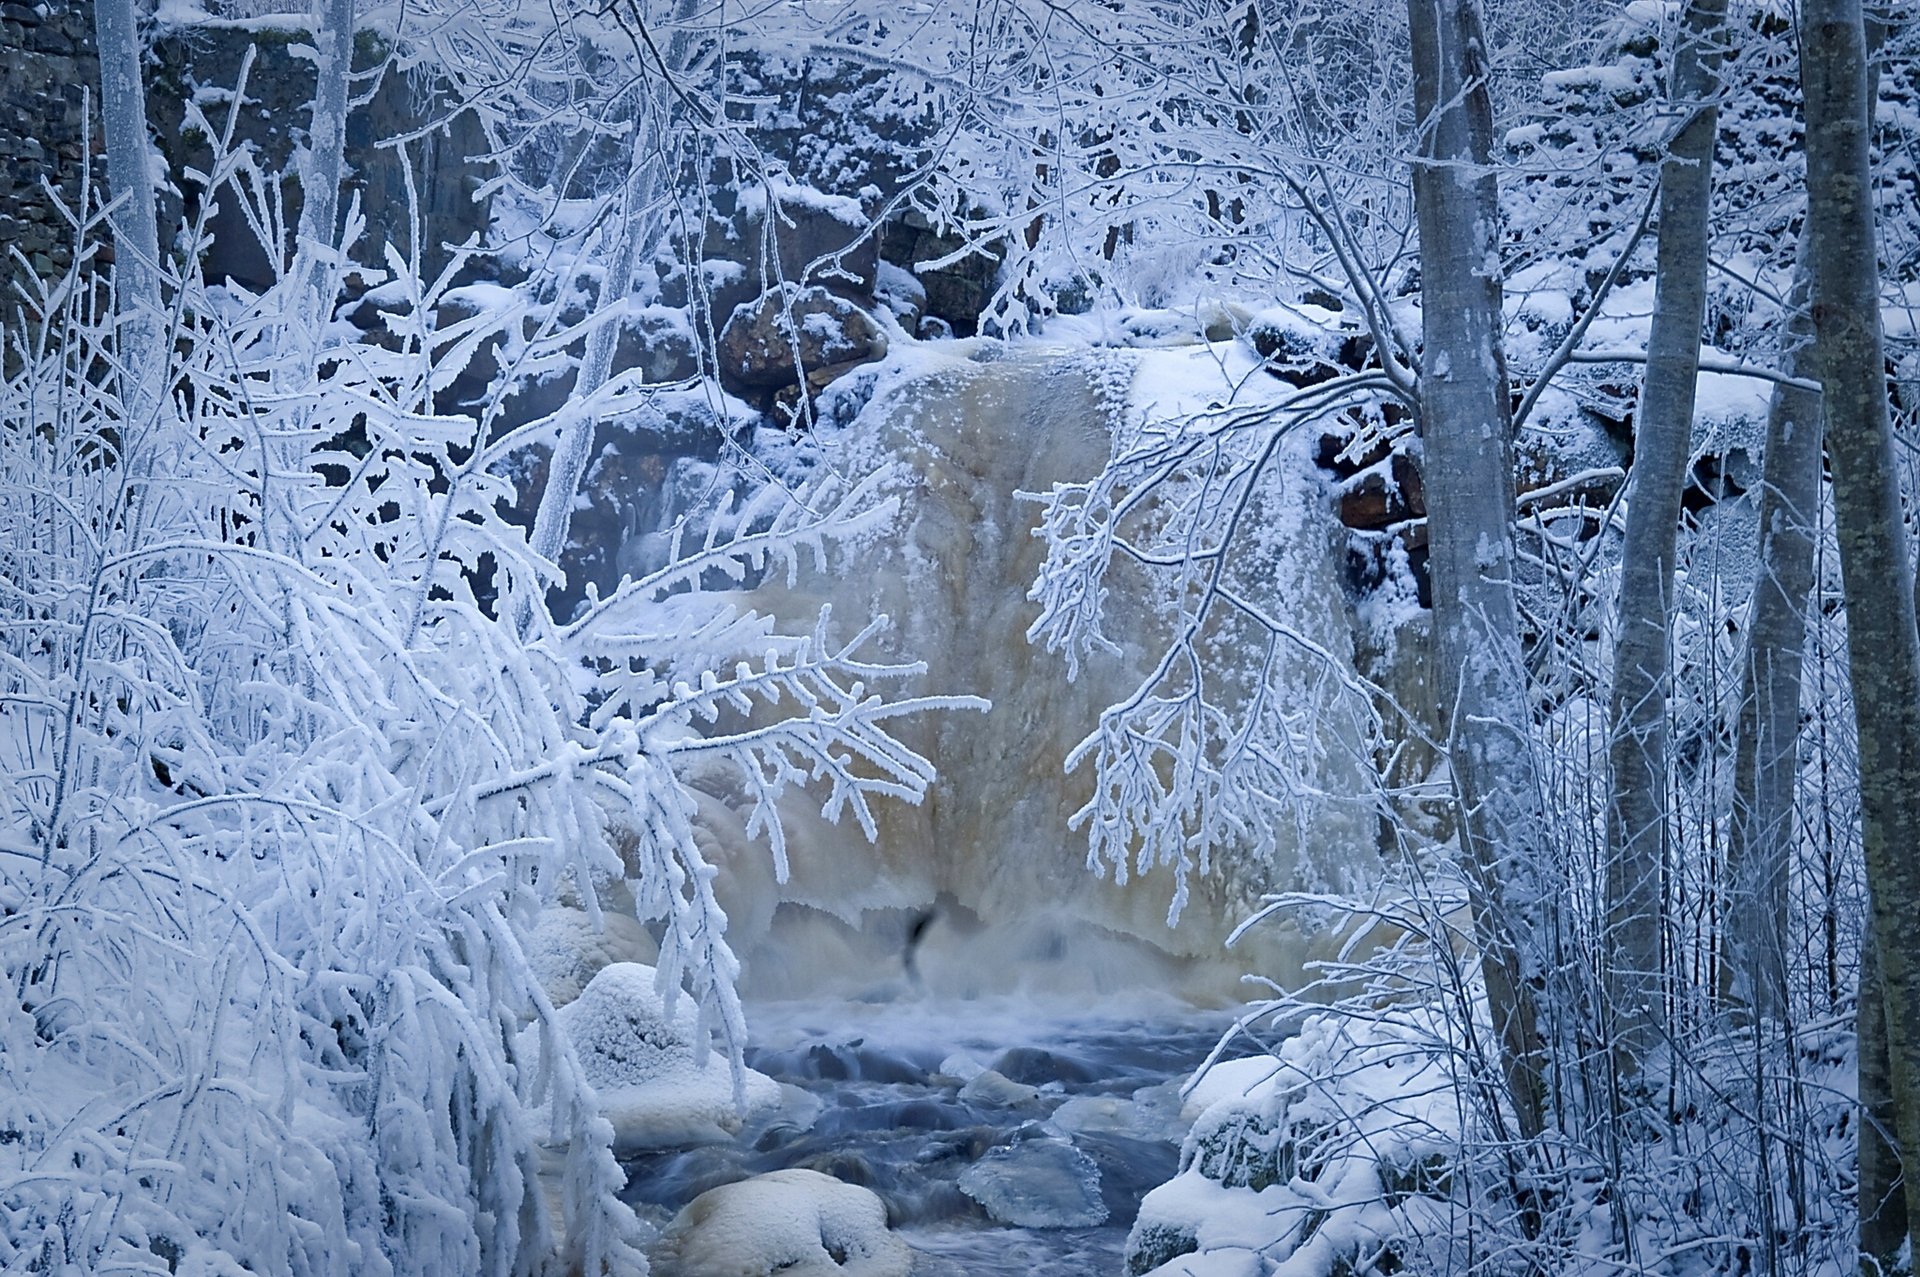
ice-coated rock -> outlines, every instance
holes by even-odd
[[[725,1141],[739,1132],[745,1118],[781,1103],[782,1091],[777,1081],[753,1070],[745,1070],[745,1111],[735,1104],[732,1076],[725,1058],[709,1052],[703,1059],[696,1048],[697,1020],[689,999],[680,999],[670,1016],[655,986],[655,968],[636,963],[613,963],[595,974],[579,998],[559,1010],[556,1020],[577,1051],[586,1080],[593,1087],[601,1109],[615,1129],[615,1149],[622,1153]]]
[[[615,962],[641,962],[653,959],[658,949],[652,938],[634,916],[603,910],[599,926],[585,910],[555,905],[541,912],[528,943],[527,957],[546,994],[557,1007],[574,1001],[599,971]]]
[[[810,1170],[787,1169],[712,1189],[695,1198],[668,1224],[653,1252],[656,1277],[871,1277],[907,1277],[913,1270],[914,1252],[887,1228],[885,1203],[871,1191]]]
[[[985,1069],[971,1077],[959,1091],[959,1098],[966,1102],[992,1107],[1009,1108],[1017,1107],[1037,1101],[1040,1093],[1036,1088],[1013,1081],[993,1069]]]
[[[1041,1228],[1091,1227],[1104,1222],[1109,1214],[1100,1194],[1100,1173],[1094,1161],[1065,1140],[1031,1139],[992,1148],[958,1177],[961,1189],[976,1201],[998,1222],[1020,1227]]]

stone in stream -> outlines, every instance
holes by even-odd
[[[579,997],[558,1010],[554,1019],[576,1049],[584,1078],[593,1089],[601,1111],[614,1127],[616,1152],[623,1155],[646,1150],[729,1141],[740,1132],[745,1118],[771,1110],[783,1103],[784,1091],[773,1079],[749,1069],[744,1076],[745,1113],[737,1103],[730,1069],[722,1055],[697,1050],[697,1017],[690,998],[681,997],[670,1015],[657,988],[654,967],[619,961],[596,972]],[[522,1050],[528,1060],[539,1059],[538,1030],[528,1028]]]
[[[1065,1140],[1043,1138],[1022,1140],[993,1148],[960,1175],[959,1186],[999,1223],[1028,1228],[1076,1228],[1096,1226],[1106,1221],[1109,1212],[1101,1197],[1099,1169],[1093,1160]]]
[[[958,1092],[959,1098],[965,1102],[999,1108],[1013,1108],[1036,1102],[1041,1094],[1036,1088],[1013,1081],[995,1070],[987,1069],[975,1075]]]
[[[888,1228],[886,1206],[873,1192],[807,1169],[787,1169],[711,1189],[690,1202],[664,1229],[652,1256],[657,1277],[873,1277],[908,1277],[914,1270],[914,1252]]]
[[[1085,1062],[1061,1053],[1035,1046],[1019,1046],[1004,1051],[993,1064],[992,1069],[1017,1082],[1037,1086],[1055,1082],[1066,1084],[1085,1084],[1097,1081],[1100,1071]]]

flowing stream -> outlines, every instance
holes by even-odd
[[[834,1002],[766,1004],[751,1012],[756,1038],[747,1063],[804,1093],[729,1144],[630,1158],[627,1200],[658,1224],[708,1188],[775,1170],[807,1167],[871,1189],[885,1201],[890,1223],[917,1252],[915,1277],[1087,1277],[1125,1272],[1122,1251],[1142,1195],[1175,1174],[1182,1135],[1180,1086],[1231,1022],[1227,1016],[1148,1000],[1132,1011],[1115,1004],[1081,1012],[1024,1001],[869,1004]]]

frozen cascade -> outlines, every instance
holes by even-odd
[[[1242,997],[1239,977],[1250,969],[1285,981],[1299,972],[1305,942],[1283,926],[1263,926],[1228,954],[1222,942],[1266,891],[1316,883],[1297,874],[1304,846],[1327,875],[1372,855],[1372,815],[1336,804],[1300,816],[1292,844],[1245,850],[1196,880],[1178,929],[1166,926],[1173,881],[1165,871],[1133,876],[1123,887],[1088,871],[1085,836],[1066,823],[1091,793],[1090,767],[1068,775],[1062,760],[1156,660],[1169,622],[1144,580],[1122,563],[1109,575],[1108,628],[1121,654],[1088,656],[1071,684],[1062,658],[1030,645],[1025,634],[1039,607],[1027,598],[1045,549],[1032,534],[1039,506],[1016,495],[1091,476],[1107,460],[1113,426],[1128,414],[1224,400],[1270,380],[1233,364],[1238,346],[1061,351],[954,342],[921,346],[883,366],[875,394],[850,425],[824,433],[833,465],[851,474],[881,468],[902,510],[889,534],[837,557],[830,571],[758,588],[752,606],[797,619],[830,601],[837,619],[885,613],[894,619],[893,651],[927,665],[921,689],[989,698],[991,713],[935,713],[901,725],[900,736],[938,766],[939,780],[925,805],[882,804],[878,842],[869,844],[851,820],[830,826],[801,794],[784,804],[792,876],[777,884],[766,848],[744,837],[746,798],[716,779],[702,808],[708,853],[751,997],[894,996],[906,991],[960,997],[1020,989],[1103,994],[1150,987],[1212,1002]],[[1305,635],[1346,662],[1355,646],[1327,498],[1309,475],[1292,474],[1280,496],[1294,507],[1267,539],[1268,583],[1303,602],[1289,616]],[[1365,794],[1354,753],[1335,744],[1321,765],[1324,794]]]
[[[833,826],[799,793],[782,803],[791,876],[777,883],[767,847],[744,832],[751,801],[723,776],[698,777],[699,835],[740,957],[753,1037],[746,1063],[816,1105],[785,1103],[751,1118],[735,1140],[630,1156],[628,1199],[664,1234],[662,1272],[679,1272],[699,1221],[727,1205],[708,1191],[789,1172],[818,1172],[879,1195],[890,1228],[914,1248],[913,1272],[926,1277],[1116,1273],[1142,1195],[1174,1174],[1186,1120],[1178,1087],[1226,1023],[1213,1007],[1239,1000],[1245,971],[1291,982],[1309,951],[1309,939],[1280,925],[1260,928],[1227,952],[1224,937],[1272,890],[1312,884],[1372,856],[1371,814],[1335,803],[1304,811],[1284,844],[1237,850],[1195,880],[1179,927],[1166,926],[1172,881],[1164,871],[1132,876],[1124,886],[1088,872],[1085,837],[1066,823],[1092,789],[1088,773],[1067,773],[1063,759],[1157,659],[1171,622],[1145,580],[1121,565],[1109,576],[1108,631],[1120,652],[1083,658],[1078,680],[1025,637],[1038,609],[1026,596],[1043,560],[1035,504],[1018,496],[1094,475],[1131,413],[1227,398],[1246,374],[1216,347],[1145,351],[1009,349],[987,341],[918,345],[880,365],[870,401],[848,424],[820,430],[832,466],[849,475],[879,472],[901,509],[886,533],[834,555],[829,571],[758,585],[748,604],[794,622],[831,603],[836,620],[888,613],[891,653],[926,663],[921,690],[989,698],[992,712],[930,714],[898,726],[900,737],[939,767],[939,779],[924,805],[882,804],[871,844],[851,820]],[[1274,519],[1258,569],[1278,596],[1303,600],[1291,617],[1307,639],[1349,663],[1355,644],[1325,493],[1302,469],[1282,479],[1293,516]],[[1351,740],[1326,749],[1317,786],[1329,794],[1365,794]],[[810,1221],[789,1244],[797,1255],[815,1242]]]

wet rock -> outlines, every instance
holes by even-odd
[[[960,1175],[960,1188],[983,1206],[994,1220],[1008,1225],[1033,1228],[1072,1228],[1096,1226],[1106,1221],[1109,1211],[1100,1194],[1100,1172],[1094,1161],[1065,1140],[1029,1139],[995,1147]]]
[[[848,301],[820,288],[785,285],[735,309],[719,339],[718,362],[723,386],[747,399],[762,398],[767,392],[801,384],[802,379],[832,368],[838,374],[885,356],[887,341],[871,317]]]
[[[990,1107],[1011,1108],[1037,1102],[1041,1093],[1034,1087],[1013,1081],[997,1071],[989,1069],[976,1074],[959,1090],[959,1098],[966,1102]]]
[[[1012,1048],[1002,1053],[991,1067],[1016,1082],[1039,1086],[1052,1082],[1071,1084],[1085,1084],[1097,1080],[1099,1072],[1086,1063],[1072,1057],[1039,1047],[1023,1046]]]
[[[885,1204],[871,1191],[810,1170],[788,1169],[712,1189],[690,1202],[665,1229],[652,1257],[659,1277],[883,1277],[907,1277],[914,1269],[914,1252],[887,1228]]]

